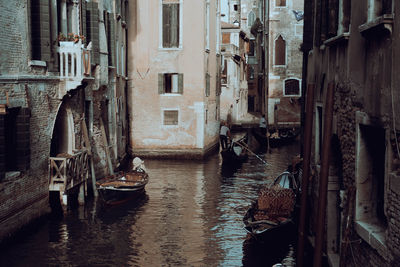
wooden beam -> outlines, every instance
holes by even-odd
[[[84,114],[83,114],[81,123],[82,125],[82,129],[85,145],[85,146],[87,149],[90,160],[89,164],[90,164],[91,173],[92,181],[92,185],[94,196],[97,197],[98,195],[96,184],[96,180],[94,167],[93,156],[92,154],[90,141],[87,128]]]
[[[100,119],[100,125],[102,134],[103,144],[105,149],[107,161],[108,163],[108,167],[111,175],[114,175],[114,173],[111,160],[108,143],[106,134],[103,121],[101,117]]]

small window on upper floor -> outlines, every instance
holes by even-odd
[[[275,4],[276,7],[285,7],[286,5],[286,0],[274,0],[276,1]]]
[[[296,79],[286,79],[284,85],[284,96],[300,96],[300,81]]]
[[[162,48],[179,48],[180,32],[180,6],[179,1],[174,1],[168,0],[170,1],[163,0],[162,7]]]
[[[236,3],[234,6],[234,11],[238,11],[238,5]]]
[[[158,78],[158,90],[159,94],[183,94],[183,74],[177,73],[159,73]]]

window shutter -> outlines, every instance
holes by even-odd
[[[32,59],[37,60],[50,61],[51,57],[51,50],[50,29],[49,0],[31,0],[31,33],[32,55]]]
[[[165,110],[164,113],[164,120],[163,124],[166,125],[178,125],[178,110]]]
[[[178,93],[183,94],[183,75],[184,74],[180,73],[178,75]]]
[[[0,181],[5,177],[6,167],[6,160],[5,153],[6,149],[5,144],[5,115],[0,115]]]
[[[87,2],[87,13],[86,11],[87,26],[86,30],[88,35],[87,42],[92,42],[92,49],[91,54],[92,52],[91,60],[93,64],[100,64],[99,43],[99,18],[98,3],[94,2]]]
[[[116,66],[115,57],[115,51],[116,53],[115,46],[115,24],[114,13],[109,13],[108,16],[108,38],[109,36],[108,44],[109,44],[108,48],[108,52],[109,66]]]
[[[163,94],[164,92],[164,75],[163,73],[159,73],[158,76],[158,92],[159,94]]]
[[[210,94],[210,76],[207,72],[206,74],[206,96],[209,96]]]
[[[171,9],[171,5],[167,4],[163,4],[163,8],[162,12],[163,12],[162,16],[163,22],[163,47],[171,47],[170,36],[171,27],[170,23]]]
[[[172,4],[171,11],[171,38],[170,36],[171,44],[170,42],[171,47],[179,47],[179,4]]]
[[[29,169],[30,165],[30,108],[21,108],[17,116],[16,121],[16,140],[17,138],[16,149],[17,159],[16,166],[18,170],[25,170]]]
[[[333,37],[337,35],[338,25],[338,19],[339,1],[337,0],[329,0],[329,13],[328,38]]]
[[[82,1],[81,4],[81,18],[80,22],[81,32],[84,37],[87,38],[87,20],[86,15],[87,3],[86,1]],[[83,42],[87,44],[87,40],[86,38]]]

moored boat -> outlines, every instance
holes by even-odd
[[[255,238],[260,241],[273,240],[277,238],[282,238],[284,235],[289,233],[294,227],[294,215],[296,203],[296,196],[299,188],[295,177],[291,172],[285,171],[275,178],[275,179],[271,185],[262,189],[258,198],[257,201],[253,202],[243,218],[244,225],[245,230]]]
[[[97,189],[101,198],[106,205],[114,205],[121,204],[128,201],[136,198],[140,196],[144,193],[146,184],[148,183],[149,177],[145,169],[143,162],[138,157],[133,160],[134,169],[126,172],[122,171],[114,175],[109,176],[103,179],[96,182]]]

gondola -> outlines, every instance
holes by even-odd
[[[244,216],[243,220],[245,229],[251,236],[260,241],[264,242],[270,240],[282,239],[286,235],[290,233],[295,228],[294,225],[295,211],[297,195],[299,188],[295,175],[291,172],[285,171],[275,178],[271,185],[262,189],[257,200],[253,202]]]
[[[273,132],[269,132],[265,135],[263,135],[259,129],[253,129],[253,134],[256,139],[261,145],[262,147],[266,147],[267,145],[267,140],[269,143],[270,148],[274,148],[286,145],[291,143],[296,139],[300,132],[298,129],[291,129],[281,130]],[[266,139],[269,138],[269,140]]]
[[[128,201],[136,198],[144,194],[146,184],[148,183],[149,178],[147,173],[143,171],[137,171],[133,170],[126,172],[120,172],[114,175],[109,176],[103,179],[96,182],[97,189],[102,200],[106,205],[116,205],[124,203]]]
[[[247,152],[244,148],[243,150],[243,146],[242,141],[243,143],[246,137],[244,137],[237,141],[233,141],[229,144],[227,148],[226,148],[221,151],[221,155],[223,160],[223,164],[225,165],[236,166],[242,163],[247,160],[248,156]]]

